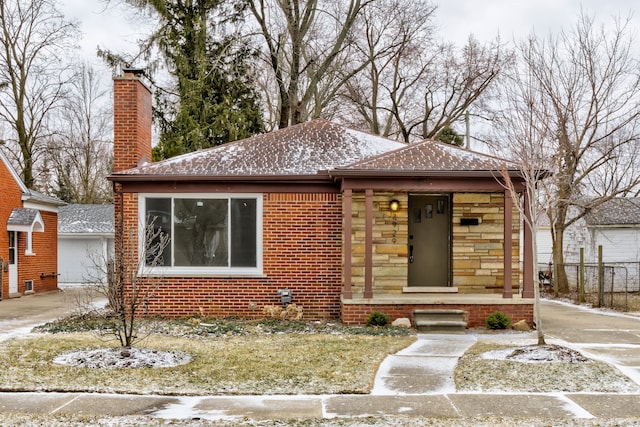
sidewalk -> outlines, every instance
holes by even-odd
[[[85,393],[0,393],[0,412],[23,412],[43,414],[63,414],[109,416],[144,415],[164,419],[200,419],[228,421],[259,420],[356,418],[370,416],[392,416],[459,419],[478,417],[496,417],[526,419],[572,420],[579,419],[640,419],[640,394],[608,393],[457,393],[453,381],[453,371],[459,357],[478,340],[487,337],[472,335],[438,335],[420,334],[416,343],[394,355],[388,356],[379,368],[371,395],[332,395],[208,396],[185,397],[148,395],[124,395]],[[611,363],[637,383],[640,379],[640,319],[629,316],[600,314],[567,305],[547,302],[542,304],[543,327],[548,341],[578,349],[586,355]],[[49,308],[58,307],[32,317],[11,317],[8,303],[0,302],[0,334],[7,334],[13,322],[42,322],[43,317],[55,318],[67,309],[70,292],[66,297],[57,294],[25,297],[24,301],[11,301],[31,306],[50,300]],[[516,335],[528,343],[535,342],[535,333]]]

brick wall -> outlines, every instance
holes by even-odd
[[[148,161],[152,160],[151,143],[151,92],[133,73],[126,73],[121,77],[114,78],[114,173],[136,167],[144,157]]]
[[[479,305],[466,304],[462,305],[452,304],[396,304],[382,305],[378,304],[348,305],[346,304],[342,306],[342,323],[349,325],[361,325],[365,323],[368,315],[374,311],[379,311],[391,316],[392,320],[399,318],[413,318],[413,310],[422,309],[457,309],[465,311],[464,317],[468,328],[472,328],[481,326],[485,326],[487,316],[497,311],[500,311],[510,316],[513,322],[524,320],[531,326],[533,325],[533,304],[513,304]]]
[[[58,270],[57,259],[57,213],[40,210],[41,215],[44,223],[44,232],[32,232],[32,251],[34,255],[28,256],[24,255],[26,242],[26,233],[19,233],[19,240],[18,289],[18,293],[25,293],[25,280],[33,280],[34,290],[36,293],[54,291],[57,289],[57,274]],[[41,279],[43,273],[47,276]],[[54,277],[51,273],[55,273]]]
[[[22,193],[20,188],[7,168],[1,158],[0,160],[0,188],[2,188],[2,203],[0,203],[0,227],[2,231],[0,234],[0,257],[3,263],[8,262],[9,256],[9,249],[8,251],[9,239],[6,229],[6,224],[11,212],[13,208],[22,206],[21,197]],[[2,298],[8,298],[9,292],[9,288],[8,273],[2,271],[0,273],[2,277],[1,283],[2,287]]]
[[[152,296],[144,308],[146,314],[159,314],[172,317],[200,315],[219,317],[234,316],[249,318],[263,317],[263,308],[267,305],[280,305],[280,300],[276,290],[286,288],[292,291],[294,304],[304,306],[304,319],[338,319],[340,314],[341,268],[341,198],[339,194],[269,193],[263,195],[263,267],[264,277],[257,278],[245,277],[167,277],[154,279],[155,284],[150,288]],[[125,195],[125,230],[137,229],[137,207],[134,195]],[[137,241],[136,235],[125,231],[125,253],[130,254],[136,253]],[[131,262],[137,257],[128,255],[124,258]]]
[[[18,293],[25,293],[25,280],[33,280],[34,292],[45,292],[57,290],[57,276],[52,277],[50,273],[57,273],[57,213],[40,210],[44,225],[45,232],[32,232],[32,251],[35,255],[25,255],[26,247],[26,233],[22,232],[17,233],[18,237],[17,257],[18,263],[18,276],[17,281]],[[2,160],[0,158],[0,186],[3,190],[2,201],[0,205],[0,226],[2,230],[0,234],[0,258],[2,258],[2,264],[7,263],[9,259],[9,237],[5,227],[13,208],[23,208],[22,197],[22,190]],[[9,281],[8,272],[1,271],[1,279],[2,300],[9,297]],[[41,273],[49,274],[48,278],[40,279]],[[4,269],[0,265],[0,270]]]

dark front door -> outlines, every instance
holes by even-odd
[[[450,241],[451,219],[450,198],[448,194],[436,195],[417,195],[409,195],[409,258],[408,285],[424,287],[428,286],[435,287],[441,287],[450,286]]]

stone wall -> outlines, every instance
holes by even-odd
[[[458,293],[502,293],[504,284],[504,193],[454,193],[453,198],[452,257],[453,283],[458,289]],[[518,210],[514,206],[513,211],[512,244],[513,268],[512,283],[516,294],[519,284],[519,217]],[[460,225],[460,219],[465,218],[479,218],[479,225]]]
[[[408,265],[407,260],[408,230],[407,217],[408,193],[376,192],[373,196],[373,293],[401,293],[403,287],[407,286]],[[360,295],[364,288],[365,260],[365,226],[366,216],[364,192],[354,192],[352,202],[352,251],[351,255],[353,292]],[[394,213],[389,210],[389,202],[394,199],[400,201],[400,209]]]
[[[504,284],[504,197],[503,193],[453,193],[452,198],[452,254],[453,286],[458,287],[458,293],[502,293]],[[373,196],[373,294],[400,294],[407,285],[408,267],[408,193],[376,192]],[[364,291],[365,262],[365,229],[366,213],[364,192],[354,192],[352,200],[352,251],[351,255],[353,292],[357,295]],[[520,277],[519,254],[519,213],[515,206],[513,212],[512,244],[513,270],[512,280],[514,293],[518,292]],[[389,202],[392,198],[400,201],[400,210],[394,214],[389,210]],[[462,217],[479,219],[479,225],[459,225]]]

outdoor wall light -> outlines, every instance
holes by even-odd
[[[397,200],[394,199],[389,202],[389,209],[393,212],[395,212],[399,210],[400,206],[400,202]]]

